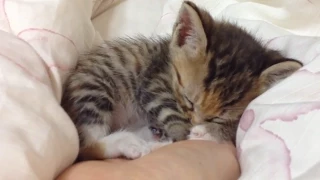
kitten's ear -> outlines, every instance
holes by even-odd
[[[184,53],[191,58],[195,58],[201,54],[198,53],[204,53],[206,49],[207,43],[207,39],[203,25],[200,15],[201,11],[196,6],[196,5],[188,1],[183,2],[179,12],[179,14],[174,27],[171,45],[172,50],[176,53]]]
[[[260,76],[260,81],[262,84],[262,91],[265,91],[270,88],[275,84],[286,78],[302,67],[302,63],[299,62],[299,61],[292,59],[282,59],[281,62],[278,63],[271,66],[263,71]]]

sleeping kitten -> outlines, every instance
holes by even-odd
[[[74,122],[78,130],[80,139],[80,156],[86,159],[103,159],[123,156],[133,159],[147,154],[154,149],[175,141],[190,139],[198,139],[213,140],[218,142],[229,141],[234,141],[239,120],[248,103],[268,89],[275,83],[287,77],[300,68],[302,64],[295,60],[286,58],[275,51],[267,49],[241,28],[226,22],[215,21],[208,13],[189,1],[185,1],[182,5],[171,37],[154,39],[141,37],[124,39],[108,42],[81,57],[77,66],[65,83],[65,90],[62,100],[62,105]]]

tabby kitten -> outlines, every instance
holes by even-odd
[[[103,159],[123,156],[134,159],[148,153],[153,149],[169,143],[187,139],[202,139],[218,141],[234,141],[239,120],[248,103],[268,89],[275,83],[285,78],[301,67],[301,63],[295,60],[285,58],[278,52],[267,49],[245,31],[230,23],[213,20],[209,13],[199,8],[191,2],[185,0],[182,4],[171,38],[143,38],[145,37],[121,39],[106,43],[80,58],[79,62],[65,84],[65,90],[62,100],[62,105],[74,122],[78,130],[80,139],[80,156],[86,159]]]

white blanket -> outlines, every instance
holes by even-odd
[[[67,0],[0,0],[0,40],[0,137],[0,179],[7,180],[11,179],[24,180],[51,180],[74,161],[78,150],[78,137],[74,126],[70,119],[59,105],[62,89],[62,83],[66,76],[66,72],[75,65],[79,53],[92,46],[93,42],[98,42],[102,39],[95,31],[90,19],[93,6],[91,1]]]
[[[62,91],[61,87],[69,69],[75,66],[78,54],[98,43],[103,39],[109,39],[119,36],[140,33],[147,35],[170,33],[174,21],[182,0],[103,0],[0,0],[0,33],[1,40],[0,45],[0,134],[0,179],[48,180],[54,178],[65,168],[70,165],[76,156],[78,148],[78,139],[76,131],[69,118],[59,105]],[[281,50],[287,56],[298,59],[305,63],[304,68],[252,102],[243,116],[239,127],[237,144],[242,173],[241,179],[256,179],[260,180],[279,179],[315,179],[320,176],[320,147],[318,143],[320,122],[316,120],[320,119],[320,77],[320,39],[313,37],[320,35],[320,2],[316,0],[271,0],[265,1],[249,0],[245,1],[227,0],[193,0],[196,4],[206,7],[216,19],[228,19],[246,28],[270,47]]]

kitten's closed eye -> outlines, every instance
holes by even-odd
[[[209,118],[205,119],[205,122],[210,123],[215,123],[221,125],[225,125],[227,120],[217,117],[211,117],[213,118]]]

